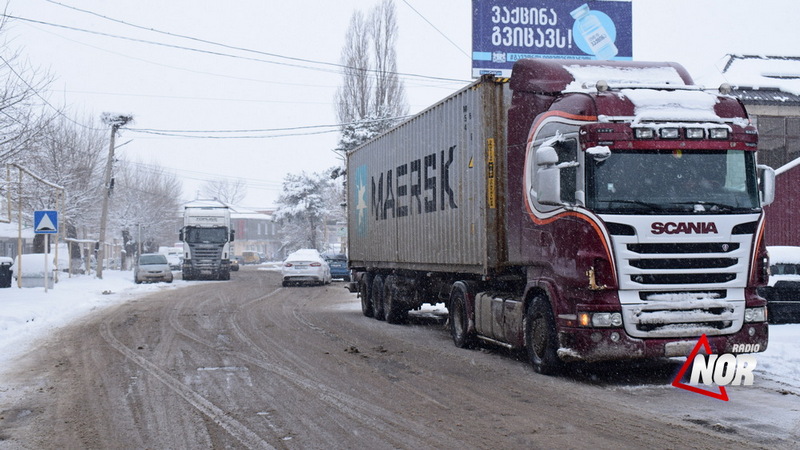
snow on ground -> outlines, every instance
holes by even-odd
[[[105,270],[102,281],[91,274],[69,277],[65,274],[60,275],[59,282],[45,293],[44,288],[17,288],[15,284],[10,288],[0,288],[0,368],[7,368],[9,362],[29,351],[36,341],[49,335],[71,322],[101,309],[133,300],[157,291],[175,289],[196,284],[177,280],[172,283],[134,284],[132,271]],[[770,325],[770,338],[768,349],[762,353],[757,353],[756,384],[759,376],[782,382],[794,388],[800,389],[800,324]],[[259,270],[279,270],[279,264],[265,264]],[[354,308],[361,308],[358,299],[353,295]]]
[[[59,274],[59,282],[45,293],[44,287],[28,288],[16,288],[16,280],[12,280],[12,287],[0,289],[0,368],[7,367],[8,362],[28,351],[33,342],[55,332],[59,328],[94,311],[141,297],[153,292],[168,289],[176,289],[190,284],[179,279],[172,283],[134,284],[132,271],[104,270],[102,281],[93,275],[77,275]]]

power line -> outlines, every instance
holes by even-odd
[[[85,129],[95,131],[99,131],[99,129],[90,127],[80,123],[71,118],[66,115],[59,109],[54,106],[39,93],[37,89],[30,85],[11,65],[6,59],[0,56],[0,61],[2,61],[15,76],[22,82],[33,92],[35,96],[42,100],[45,104],[59,115],[63,117],[69,121]]]
[[[404,4],[405,4],[420,17],[449,42],[464,55],[471,59],[470,55],[462,49],[452,40],[440,30],[417,10],[406,0],[402,0]]]
[[[3,17],[49,26],[135,42],[219,56],[252,61],[320,71],[338,73],[338,70],[333,70],[268,60],[184,46],[119,35],[32,19],[2,13]],[[155,29],[134,25],[114,19],[108,18],[86,10],[79,10],[84,12],[97,15],[103,18],[139,28],[149,31],[209,44],[245,52],[306,63],[323,65],[339,69],[348,69],[366,71],[374,74],[379,71],[373,69],[356,68],[340,64],[287,56],[219,43],[189,36],[170,33]],[[393,72],[399,76],[456,82],[464,82],[465,80],[406,73]],[[55,2],[50,2],[66,7],[77,9]]]
[[[391,121],[399,121],[412,117],[412,115],[401,116],[370,120],[358,121],[340,124],[299,126],[295,127],[264,129],[238,129],[216,130],[198,130],[158,129],[136,128],[126,127],[127,131],[161,136],[193,138],[200,139],[268,139],[273,138],[315,135],[339,132],[342,126],[372,123]],[[317,128],[333,128],[329,130],[263,135],[264,134],[252,135],[254,134],[233,136],[227,135],[219,136],[218,134],[266,133],[271,133],[319,129]]]

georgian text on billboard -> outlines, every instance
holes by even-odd
[[[508,78],[515,61],[525,58],[619,60],[632,60],[632,20],[631,3],[626,1],[547,0],[473,0],[473,58],[472,74],[475,78],[487,73]]]

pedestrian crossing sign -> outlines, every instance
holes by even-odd
[[[42,211],[34,211],[34,233],[39,234],[54,234],[58,233],[58,216],[57,211],[51,210],[44,210]]]

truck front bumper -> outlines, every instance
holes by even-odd
[[[624,328],[564,328],[559,334],[560,347],[558,351],[559,357],[565,361],[576,361],[593,362],[642,358],[687,357],[692,351],[701,337],[691,338],[633,338],[627,335]],[[766,322],[745,323],[739,332],[727,335],[706,335],[713,354],[762,352],[766,350],[768,342],[768,327]]]

